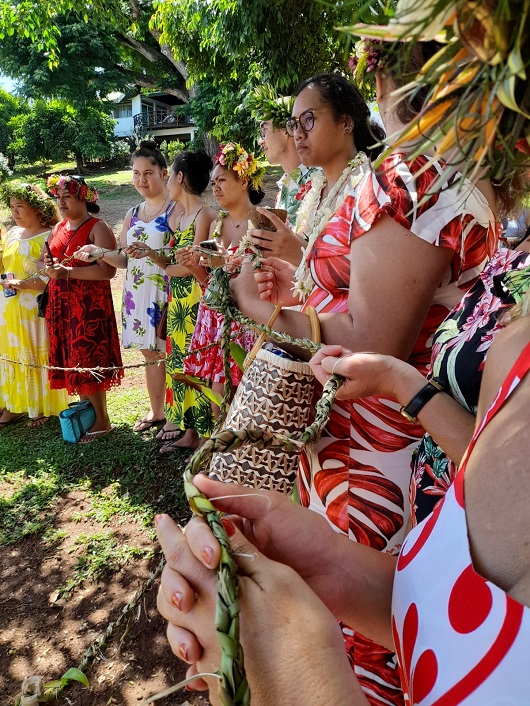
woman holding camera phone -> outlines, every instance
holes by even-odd
[[[265,169],[259,165],[255,157],[236,143],[229,142],[221,145],[215,160],[215,166],[211,176],[214,197],[222,209],[218,220],[210,227],[210,235],[217,243],[217,253],[209,257],[209,264],[213,267],[223,266],[229,256],[235,253],[247,232],[250,209],[262,201],[264,195],[261,184]],[[203,299],[200,305],[197,322],[190,346],[190,354],[186,359],[184,370],[188,374],[211,382],[212,389],[222,395],[225,380],[222,351],[219,343],[224,317],[219,313],[207,307]],[[252,348],[254,337],[253,333],[232,323],[232,340],[248,351]],[[240,382],[242,373],[235,361],[231,359],[231,369],[232,382],[236,385]],[[203,243],[200,248],[203,250],[209,246]],[[215,415],[217,415],[217,406],[213,405]],[[208,257],[207,253],[203,253],[203,257]]]

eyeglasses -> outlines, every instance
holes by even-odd
[[[327,112],[328,109],[323,109],[317,110],[313,109],[309,109],[302,112],[298,118],[292,117],[286,121],[285,127],[287,132],[290,136],[294,137],[299,125],[303,131],[308,132],[314,128],[315,117],[315,113]]]

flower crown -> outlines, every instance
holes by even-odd
[[[385,61],[384,42],[374,39],[362,39],[355,43],[353,52],[348,61],[348,67],[352,74],[355,82],[359,88],[362,88],[366,80],[370,78],[367,74],[371,74],[374,78],[376,70],[382,70],[385,66]]]
[[[261,165],[253,155],[249,153],[238,143],[228,142],[220,145],[219,151],[214,159],[214,163],[235,171],[238,179],[248,178],[252,188],[256,191],[260,189],[263,177],[266,171],[265,167]]]
[[[73,175],[69,176],[51,175],[47,181],[47,188],[50,194],[56,197],[59,189],[66,189],[70,195],[88,203],[93,203],[98,200],[99,195],[96,189],[87,185],[83,177]]]
[[[28,203],[31,208],[41,214],[44,220],[47,222],[57,221],[57,212],[55,203],[50,197],[34,185],[27,183],[14,181],[3,185],[0,191],[0,197],[3,203],[9,207],[11,198]]]
[[[273,128],[284,128],[287,120],[291,117],[294,100],[292,96],[283,97],[278,95],[274,89],[269,83],[256,87],[247,100],[247,107],[256,117],[258,121],[271,121]]]

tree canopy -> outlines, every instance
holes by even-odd
[[[0,67],[4,73],[19,80],[24,95],[63,98],[78,105],[93,104],[112,90],[124,90],[135,85],[147,89],[163,90],[177,96],[185,103],[191,102],[190,110],[202,130],[214,133],[219,139],[243,135],[249,131],[249,118],[236,112],[242,97],[256,85],[265,82],[272,84],[280,93],[290,93],[301,79],[316,72],[346,65],[346,52],[341,35],[333,28],[347,23],[352,15],[347,3],[328,3],[317,0],[213,0],[96,0],[81,7],[72,0],[17,0],[0,0]]]

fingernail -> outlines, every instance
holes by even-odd
[[[186,689],[184,690],[190,691],[188,692],[194,691],[193,687],[192,687],[188,684],[186,684],[184,688]]]
[[[158,525],[160,521],[163,516],[162,514],[159,514],[155,516],[155,525]]]
[[[179,610],[180,610],[181,603],[182,599],[182,593],[180,592],[175,592],[172,597],[171,601],[174,606]]]
[[[213,550],[209,547],[207,547],[202,550],[202,556],[204,560],[205,563],[209,566],[211,562],[213,554]]]
[[[235,533],[236,530],[235,526],[230,519],[226,518],[222,518],[221,521],[226,532],[228,537],[233,537]]]
[[[179,648],[179,653],[183,660],[187,661],[188,649],[187,645],[185,644],[181,644]]]

